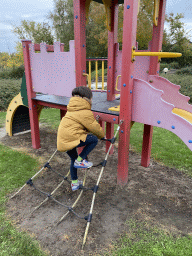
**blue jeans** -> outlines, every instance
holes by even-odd
[[[79,155],[82,159],[86,159],[89,153],[94,149],[98,142],[98,138],[94,135],[88,134],[85,142],[82,141],[81,140],[79,145],[71,150],[70,150],[66,152],[69,156],[71,159],[71,164],[70,168],[71,180],[76,180],[78,179],[77,174],[77,168],[74,168],[74,163],[78,156],[76,147],[80,147],[85,146],[83,150]]]

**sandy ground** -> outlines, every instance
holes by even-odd
[[[102,255],[112,247],[113,241],[117,241],[121,233],[129,232],[126,221],[133,219],[150,222],[150,226],[154,224],[165,230],[184,235],[188,234],[192,234],[192,179],[176,169],[163,166],[151,160],[149,168],[141,167],[140,163],[141,159],[140,155],[130,151],[129,162],[129,180],[127,184],[124,188],[117,187],[117,158],[118,154],[117,147],[115,147],[114,155],[109,156],[96,197],[93,213],[93,217],[90,226],[86,244],[83,251],[81,248],[85,229],[87,223],[84,219],[79,219],[71,213],[56,227],[53,227],[57,222],[68,210],[50,199],[31,215],[29,213],[47,197],[30,186],[26,186],[19,195],[12,199],[9,198],[7,205],[7,213],[16,224],[19,229],[26,230],[29,234],[38,239],[43,249],[49,251],[50,255],[58,256],[71,255]],[[41,142],[41,149],[35,151],[31,146],[31,140],[30,133],[23,134],[11,137],[5,136],[1,138],[1,143],[16,149],[28,152],[30,154],[39,158],[43,166],[54,152],[56,148],[56,132],[42,127],[40,132]],[[34,181],[35,186],[49,193],[63,180],[63,178],[46,169]],[[69,183],[65,181],[63,185],[59,188],[54,197],[61,203],[71,206],[81,191],[72,192]],[[68,156],[64,153],[58,152],[50,163],[53,169],[65,175],[66,175],[69,169],[70,162]],[[75,209],[76,213],[83,217],[89,213],[92,198],[93,194],[92,191],[84,191],[80,200]],[[96,164],[104,160],[105,154],[105,146],[104,142],[100,141],[95,149],[90,155],[89,159]],[[93,167],[88,172],[86,183],[86,187],[93,187],[96,183],[101,167]],[[83,179],[85,171],[83,170],[78,172],[80,179]],[[26,181],[30,178],[31,177],[26,177]]]

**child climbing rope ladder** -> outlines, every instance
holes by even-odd
[[[102,129],[95,119],[91,111],[91,105],[92,93],[90,89],[86,87],[79,87],[80,89],[75,88],[73,91],[73,96],[70,101],[68,107],[68,113],[62,120],[59,127],[58,134],[58,150],[67,152],[71,159],[71,163],[70,170],[72,182],[71,185],[73,191],[75,190],[82,189],[81,192],[71,207],[68,206],[56,200],[53,195],[56,191],[63,183],[66,179],[69,182],[67,177],[69,173],[65,176],[53,170],[49,163],[56,153],[57,149],[53,154],[49,160],[40,171],[37,172],[33,177],[29,179],[23,187],[10,198],[14,198],[25,186],[27,184],[34,187],[38,191],[48,197],[38,206],[33,210],[31,214],[36,210],[49,199],[51,199],[62,206],[66,207],[69,211],[62,216],[55,226],[56,226],[66,217],[69,212],[71,212],[79,218],[87,220],[87,224],[83,241],[82,248],[85,245],[90,223],[92,219],[92,215],[95,198],[97,192],[99,187],[99,183],[103,172],[106,165],[108,156],[112,146],[114,143],[118,132],[123,121],[121,120],[114,136],[112,139],[107,139],[104,137],[104,133]],[[102,167],[96,184],[93,188],[89,189],[84,187],[85,184],[86,174],[85,172],[84,182],[78,181],[77,174],[77,168],[89,168],[94,165],[86,160],[87,156],[91,151],[96,146],[98,141],[96,136],[87,134],[91,131],[103,140],[112,142],[105,157],[105,160],[101,163]],[[32,180],[45,168],[52,171],[64,178],[63,181],[50,193],[46,193],[35,187]],[[84,190],[91,190],[94,192],[90,210],[88,216],[82,217],[77,214],[74,209]],[[81,146],[85,146],[83,150],[79,156],[77,154],[76,148]],[[68,120],[68,124],[66,124],[65,119]],[[70,108],[74,111],[69,111]],[[70,138],[72,134],[73,139]],[[82,120],[81,122],[77,120]],[[63,130],[65,132],[63,135]],[[86,95],[87,97],[83,96]]]
[[[83,86],[74,88],[72,92],[72,96],[67,107],[67,114],[63,117],[59,126],[57,138],[57,147],[58,151],[65,152],[68,154],[71,159],[70,173],[72,182],[71,187],[73,191],[77,190],[81,187],[83,182],[78,180],[77,172],[77,168],[88,168],[92,167],[93,163],[87,161],[87,157],[90,152],[94,149],[98,142],[97,136],[100,139],[104,138],[104,132],[102,128],[99,124],[95,119],[93,113],[91,112],[92,98],[92,92],[90,88]],[[77,147],[81,147],[85,146],[82,152],[78,156],[77,151]],[[93,134],[87,134],[91,132]]]

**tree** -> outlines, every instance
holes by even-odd
[[[68,51],[69,49],[69,41],[74,39],[74,25],[73,6],[73,0],[54,0],[54,9],[52,13],[51,11],[47,17],[48,19],[52,20],[53,24],[53,27],[55,32],[56,40],[60,41],[60,42],[65,44],[65,51]]]
[[[185,17],[184,16],[183,14],[177,14],[175,17],[173,13],[170,13],[166,18],[167,23],[168,21],[169,27],[169,31],[168,33],[165,29],[164,35],[163,50],[182,53],[182,57],[176,59],[177,63],[178,62],[180,67],[186,66],[188,65],[192,65],[192,45],[190,42],[189,31],[186,31],[185,26],[185,24],[180,20]],[[169,60],[172,61],[172,60],[173,59]]]
[[[106,24],[106,16],[105,9],[104,5],[92,1],[90,5],[89,15],[88,20],[86,25],[87,57],[96,57],[107,56],[108,46],[108,32]],[[56,35],[56,39],[65,44],[65,51],[68,51],[69,47],[69,40],[74,40],[74,33],[73,0],[54,0],[54,4],[55,6],[53,12],[49,13],[48,17],[53,23],[53,27]],[[152,35],[153,17],[153,0],[141,0],[140,11],[138,17],[138,23],[137,40],[139,43],[139,49],[148,49],[148,44],[151,39]],[[118,31],[118,42],[121,48],[122,43],[123,25],[123,17],[124,5],[120,3],[119,8]]]
[[[14,68],[23,66],[24,63],[23,54],[22,44],[19,42],[18,42],[15,48],[16,48],[16,53],[14,53],[10,55],[8,60],[7,61],[7,67]]]
[[[153,19],[153,0],[141,0],[138,17],[137,26],[137,40],[139,44],[139,49],[147,49],[149,41],[152,39]],[[99,45],[102,45],[102,49],[104,47],[107,53],[107,49],[108,45],[107,46],[108,38],[108,31],[106,25],[106,15],[104,5],[93,2],[92,2],[90,6],[89,21],[88,26],[92,26],[92,28],[90,32],[91,36],[92,39],[93,37],[98,40]],[[123,20],[124,4],[120,4],[119,6],[118,17],[118,42],[121,48],[122,43],[123,29]],[[94,34],[94,36],[91,35]]]
[[[137,39],[138,45],[140,50],[148,49],[148,45],[151,40],[152,40],[153,24],[153,19],[154,3],[153,5],[154,0],[141,0],[139,10],[137,24]]]
[[[15,26],[13,30],[12,30],[19,38],[20,39],[30,39],[35,43],[39,43],[44,42],[48,44],[52,45],[54,41],[54,35],[53,37],[51,28],[48,23],[37,23],[34,21],[27,21],[25,20],[21,21],[21,26]]]
[[[107,37],[103,42],[101,38],[103,35],[104,28],[107,32],[106,28],[105,23],[100,22],[100,18],[104,13],[104,6],[98,3],[92,2],[90,8],[88,20],[86,26],[86,42],[87,50],[86,48],[87,57],[96,57],[107,56]],[[55,30],[56,39],[65,44],[65,51],[69,51],[69,41],[74,39],[74,23],[73,4],[73,0],[54,0],[54,8],[53,12],[50,12],[48,16],[49,19],[52,20],[53,24],[54,32]],[[97,37],[98,33],[101,37]],[[97,22],[94,21],[96,17]]]
[[[7,63],[10,57],[9,53],[5,52],[0,52],[0,69],[3,69],[7,67]]]
[[[166,20],[169,24],[170,30],[169,34],[170,40],[173,44],[176,44],[181,45],[186,39],[189,40],[188,32],[186,31],[184,27],[185,25],[181,20],[183,17],[184,19],[184,14],[180,13],[179,15],[177,12],[177,16],[176,14],[175,18],[173,13],[170,13],[167,17],[166,15]]]
[[[107,57],[108,46],[107,45],[107,30],[105,20],[106,22],[106,16],[105,14],[104,5],[95,2],[91,2],[90,6],[89,15],[86,28],[86,37],[87,53],[87,57]]]

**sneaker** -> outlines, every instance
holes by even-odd
[[[77,183],[71,183],[72,192],[73,191],[80,189],[83,185],[83,181],[79,181],[79,179]]]
[[[74,167],[77,168],[90,168],[94,165],[93,164],[92,162],[89,162],[85,159],[81,161],[77,161],[77,158],[74,163]]]

